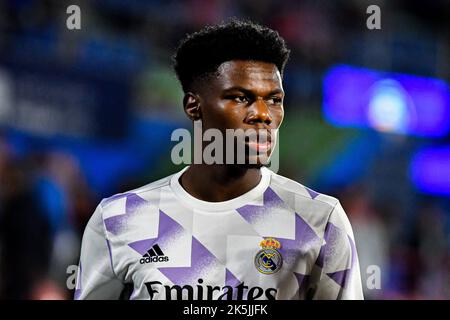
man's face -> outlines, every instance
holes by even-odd
[[[259,130],[265,129],[268,135],[266,140],[258,138],[258,142],[246,142],[247,149],[246,162],[252,155],[260,167],[260,153],[269,156],[274,148],[276,141],[275,137],[270,137],[271,129],[278,129],[282,122],[284,114],[283,104],[284,94],[280,72],[274,64],[264,62],[241,60],[234,60],[222,63],[218,69],[218,76],[209,81],[199,92],[203,131],[214,127],[224,133],[226,129],[241,129],[245,131],[249,129]],[[251,154],[247,151],[253,149]]]

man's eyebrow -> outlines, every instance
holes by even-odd
[[[243,87],[237,86],[232,86],[234,87],[227,88],[222,91],[225,93],[225,94],[233,91],[240,91],[248,95],[255,95],[253,94],[255,93],[250,90]],[[268,93],[267,96],[278,94],[284,94],[283,90],[279,88],[277,88]]]

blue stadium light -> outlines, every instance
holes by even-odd
[[[324,88],[323,110],[325,118],[334,125],[342,127],[369,127],[379,131],[427,137],[439,137],[447,135],[450,131],[450,91],[448,85],[442,80],[409,75],[376,71],[343,65],[331,67],[325,76],[323,84]]]
[[[444,147],[430,147],[419,150],[413,157],[410,165],[409,172],[410,178],[417,189],[425,193],[440,195],[450,196],[450,146]]]

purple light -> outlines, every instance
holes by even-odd
[[[415,186],[421,191],[427,193],[450,196],[450,146],[435,148],[425,148],[417,152],[412,159],[409,172],[410,178]]]
[[[325,76],[324,81],[324,93],[323,110],[325,118],[331,123],[337,126],[364,127],[370,127],[379,131],[383,131],[424,136],[438,137],[447,135],[450,130],[450,97],[448,85],[442,80],[399,74],[382,72],[342,65],[331,68]]]

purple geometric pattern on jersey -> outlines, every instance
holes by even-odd
[[[157,269],[161,272],[170,280],[175,284],[180,285],[197,283],[197,280],[207,273],[210,269],[215,267],[219,263],[216,257],[194,237],[192,237],[191,262],[190,267],[161,267]]]
[[[181,233],[185,232],[182,226],[163,212],[164,211],[159,210],[159,216],[158,237],[154,238],[145,239],[130,243],[127,245],[129,246],[143,256],[156,242],[159,245],[163,252],[168,247],[170,242],[174,242],[178,237]]]
[[[306,275],[299,273],[294,272],[294,274],[298,282],[299,290],[299,294],[304,297],[308,288],[310,277],[310,275]]]
[[[238,285],[242,282],[240,280],[235,277],[233,273],[226,268],[226,274],[225,281],[225,285],[231,286],[233,287]]]
[[[263,206],[257,205],[246,205],[240,208],[236,209],[245,220],[251,224],[255,223],[257,220],[264,219],[264,216],[273,212],[274,209],[289,209],[288,207],[278,195],[269,187],[264,193],[263,198]]]
[[[80,298],[82,291],[81,289],[76,289],[74,295],[74,300],[80,300]]]
[[[102,201],[102,206],[108,205],[110,203],[114,201],[128,196],[130,194],[128,193],[123,193],[121,194],[117,194],[110,197]]]
[[[111,269],[114,274],[113,262],[112,257],[112,253],[109,240],[107,238],[106,240],[107,246],[109,254],[110,262]]]
[[[267,188],[263,197],[264,201],[262,206],[254,205],[247,205],[240,208],[236,209],[246,221],[252,224],[265,217],[266,215],[283,210],[291,211],[295,216],[295,236],[294,240],[291,239],[277,238],[281,244],[281,249],[279,250],[283,259],[283,263],[293,266],[298,258],[302,256],[315,246],[320,244],[320,239],[314,231],[299,215],[292,211],[289,207],[271,188]],[[268,234],[263,236],[273,236]]]
[[[350,255],[352,256],[351,267],[348,269],[343,270],[332,273],[327,273],[327,275],[343,288],[347,285],[349,277],[350,277],[351,273],[356,262],[357,257],[356,252],[356,248],[354,242],[351,238],[351,237],[347,235],[348,238],[350,243],[351,249],[352,254]]]
[[[74,298],[75,300],[79,300],[80,297],[82,292],[82,266],[80,261],[79,268],[79,273],[76,282],[76,288],[74,294]]]
[[[321,248],[319,255],[316,261],[316,265],[322,268],[326,262],[326,260],[334,257],[341,253],[337,247],[340,237],[344,236],[343,232],[333,224],[329,222],[326,227],[325,231],[324,238],[326,242]],[[353,241],[350,236],[346,235],[349,241],[351,249],[351,264],[350,268],[333,272],[327,273],[327,275],[342,287],[345,287],[347,283],[352,270],[354,265],[356,261],[356,250],[355,245]]]
[[[317,235],[313,229],[295,212],[295,236],[294,240],[282,238],[277,238],[281,245],[281,247],[278,251],[280,252],[283,259],[283,264],[285,264],[292,267],[295,266],[298,260],[304,258],[306,254],[311,251],[314,247],[318,247],[321,243],[321,239]]]
[[[145,239],[130,243],[127,245],[136,251],[141,255],[144,255],[153,245],[156,241],[154,240],[157,238],[153,238],[149,239]]]
[[[175,284],[180,284],[178,285],[193,283],[210,267],[218,260],[196,239],[192,236],[191,263],[191,267],[161,267],[157,269]],[[158,238],[145,239],[128,244],[133,249],[143,255],[157,242],[163,252],[170,245],[174,245],[179,237],[184,232],[186,232],[181,225],[160,210],[158,233]]]
[[[316,265],[323,268],[325,260],[338,253],[338,249],[336,246],[340,236],[340,231],[333,223],[328,222],[326,226],[324,235],[324,239],[326,243],[321,247],[318,257],[316,261]]]
[[[313,199],[314,199],[319,195],[321,194],[319,193],[318,193],[315,191],[307,187],[305,187],[305,188],[311,197]]]
[[[346,286],[348,278],[349,278],[349,274],[351,270],[352,269],[344,269],[346,270],[339,271],[332,273],[327,273],[327,275],[331,278],[339,285],[344,288]]]
[[[228,286],[235,287],[239,285],[242,282],[237,278],[227,269],[226,268],[225,285]],[[237,290],[233,290],[232,300],[237,300],[237,294],[238,294]]]
[[[158,236],[156,240],[159,246],[164,253],[168,247],[178,246],[179,240],[182,235],[188,232],[177,222],[169,216],[160,210],[159,211],[160,214],[159,219]],[[181,241],[185,241],[182,236]]]
[[[138,211],[137,209],[142,205],[146,204],[148,202],[143,199],[137,195],[133,193],[129,193],[122,196],[126,197],[126,204],[125,213],[123,214],[107,218],[104,221],[106,229],[110,232],[116,235],[122,231],[127,227],[127,223],[130,217],[134,215]]]

